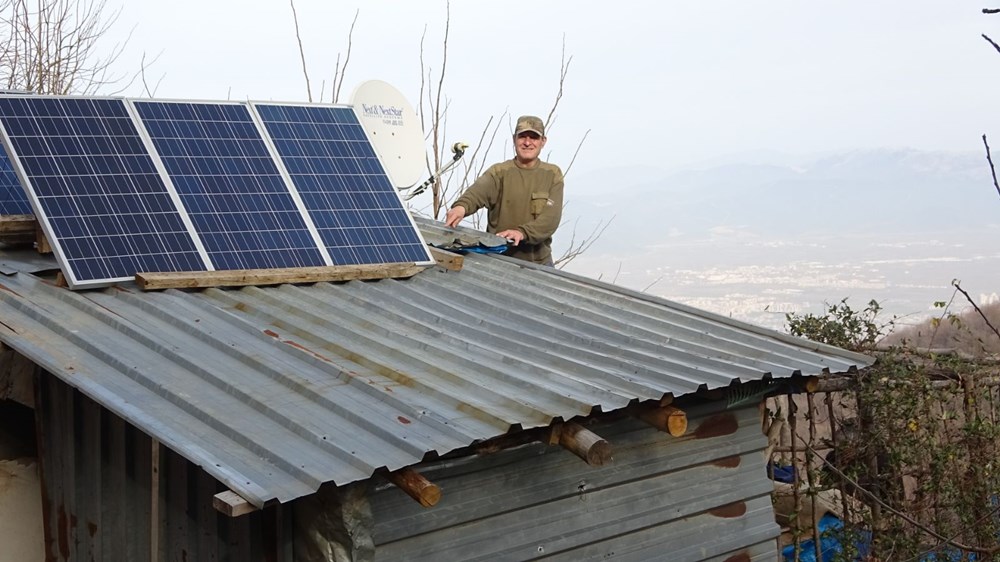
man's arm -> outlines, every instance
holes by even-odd
[[[445,218],[445,225],[455,227],[467,216],[473,214],[482,208],[494,204],[497,197],[499,183],[494,172],[494,167],[491,167],[470,186],[452,205]]]

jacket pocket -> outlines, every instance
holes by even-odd
[[[531,196],[531,211],[533,218],[537,218],[545,208],[549,201],[549,192],[533,192]]]

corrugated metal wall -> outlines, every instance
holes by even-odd
[[[630,418],[589,426],[614,446],[614,463],[595,469],[558,446],[534,444],[489,455],[417,465],[417,469],[443,489],[442,501],[426,510],[396,488],[381,484],[372,495],[377,560],[521,560],[537,558],[572,561],[597,559],[744,562],[775,559],[775,525],[761,451],[765,445],[756,407],[722,412],[720,403],[689,409],[689,432],[677,439]],[[53,376],[38,378],[39,455],[42,468],[47,555],[49,560],[293,561],[291,506],[277,506],[237,518],[226,518],[211,507],[212,496],[224,488],[211,476],[131,426]]]
[[[37,380],[36,420],[39,439],[39,456],[43,488],[43,509],[47,560],[58,561],[247,561],[252,560],[291,561],[291,511],[278,506],[237,518],[226,517],[212,507],[212,496],[225,488],[212,476],[152,439],[53,376],[44,373]]]
[[[778,530],[769,501],[773,483],[767,479],[762,454],[766,441],[761,432],[757,407],[724,412],[719,405],[704,405],[689,412],[689,430],[682,438],[673,438],[631,418],[589,427],[613,444],[614,463],[593,468],[562,448],[536,444],[476,458],[416,466],[419,471],[442,488],[442,499],[436,507],[425,509],[393,487],[380,487],[373,496],[377,560],[522,560],[538,558],[570,561],[591,560],[748,561],[775,559]]]

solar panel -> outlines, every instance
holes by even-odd
[[[392,263],[430,263],[434,262],[351,107],[138,100],[48,96],[4,96],[0,98],[0,131],[10,159],[0,158],[0,211],[4,214],[29,214],[34,208],[73,289],[131,280],[137,272],[167,272]]]
[[[216,103],[149,101],[133,100],[133,104],[184,207],[216,270],[262,269],[328,265],[308,224],[287,185],[246,105],[237,103]]]
[[[251,105],[263,123],[292,182],[335,265],[415,262],[422,263],[432,261],[429,252],[380,162],[351,107],[255,103]]]
[[[4,131],[4,140],[14,166],[19,167],[27,181],[25,187],[41,214],[38,218],[64,268],[68,283],[73,288],[108,284],[134,278],[135,272],[148,271],[173,272],[206,270],[204,259],[146,149],[124,101],[120,99],[92,98],[1,96],[0,117]]]
[[[5,151],[0,151],[0,215],[13,215],[34,214],[30,204]]]

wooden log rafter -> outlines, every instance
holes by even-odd
[[[681,437],[686,433],[688,425],[688,421],[686,413],[681,409],[671,405],[657,407],[640,410],[637,415],[642,420],[654,427],[669,434],[674,437]]]
[[[414,469],[408,467],[392,472],[385,473],[386,478],[392,483],[424,507],[432,507],[438,503],[441,497],[441,492],[440,487],[430,481]]]
[[[573,422],[553,424],[549,440],[550,444],[558,444],[574,454],[592,466],[602,466],[612,461],[612,448],[609,442],[591,431]]]

